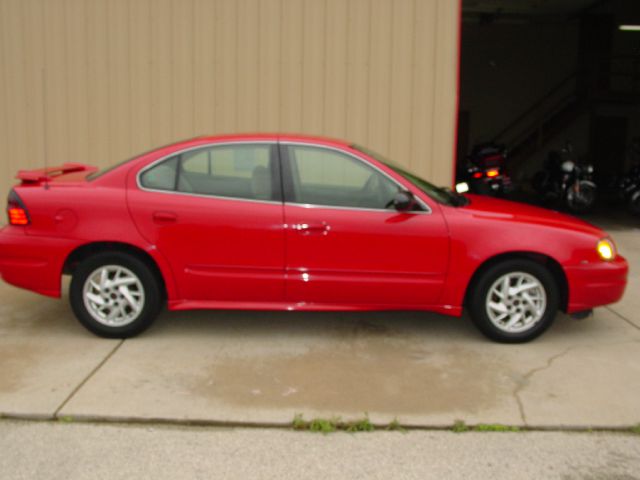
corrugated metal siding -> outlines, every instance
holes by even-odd
[[[68,161],[87,162],[104,166],[156,146],[200,134],[254,131],[304,132],[353,140],[386,155],[441,184],[450,184],[453,166],[454,123],[456,104],[457,46],[459,1],[449,0],[0,0],[0,196],[5,197],[17,169],[43,166],[46,148],[49,165]]]

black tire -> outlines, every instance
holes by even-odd
[[[69,295],[71,306],[77,318],[85,328],[97,335],[108,338],[130,338],[142,332],[151,325],[161,310],[163,302],[162,291],[158,280],[150,268],[142,261],[136,257],[122,252],[106,252],[97,254],[86,259],[78,266],[72,277]],[[138,295],[141,289],[142,305],[137,312],[127,306],[131,320],[125,319],[123,324],[115,325],[108,325],[106,320],[100,321],[92,314],[85,301],[84,290],[90,276],[105,267],[120,267],[137,278],[138,282],[135,286],[134,293]],[[111,294],[120,297],[121,303],[125,303],[117,289]],[[123,314],[127,316],[126,309],[122,309]],[[117,297],[114,301],[119,301]],[[91,303],[88,299],[87,303]]]
[[[531,260],[521,259],[514,259],[501,262],[486,269],[471,286],[467,302],[471,319],[479,330],[486,336],[495,341],[503,343],[523,343],[535,339],[550,327],[556,316],[560,301],[559,289],[553,274],[544,266]],[[525,330],[516,332],[507,331],[496,326],[489,317],[487,303],[492,285],[506,274],[516,274],[522,273],[532,276],[540,283],[546,297],[546,306],[540,319]]]

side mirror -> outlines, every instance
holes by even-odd
[[[408,211],[412,209],[416,202],[415,198],[411,192],[403,190],[399,190],[395,195],[392,201],[392,204],[396,210],[401,211]]]

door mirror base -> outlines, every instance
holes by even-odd
[[[403,190],[399,190],[395,195],[392,201],[390,202],[397,211],[403,212],[412,210],[416,204],[416,200],[413,194],[409,191]]]

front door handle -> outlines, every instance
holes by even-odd
[[[303,235],[309,235],[313,234],[318,235],[327,235],[331,229],[330,225],[323,221],[323,222],[315,224],[301,223],[292,225],[292,228],[299,233]]]
[[[153,221],[158,224],[176,223],[177,219],[177,214],[173,212],[163,211],[157,211],[153,213]]]

